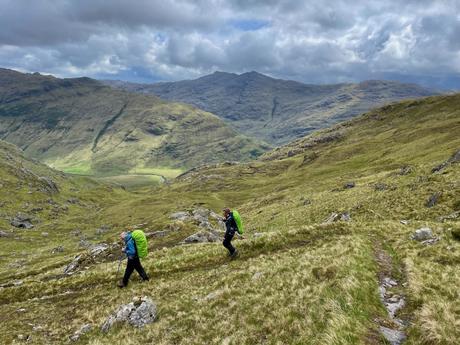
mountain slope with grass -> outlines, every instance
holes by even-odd
[[[216,116],[184,104],[163,101],[153,96],[139,95],[112,89],[88,78],[62,79],[36,74],[25,74],[10,70],[0,69],[0,138],[21,147],[28,156],[37,158],[56,168],[69,172],[98,175],[113,175],[138,173],[168,176],[172,169],[183,169],[206,163],[213,163],[226,160],[247,160],[257,157],[269,147],[239,134],[225,124]]]
[[[233,73],[217,72],[194,80],[148,84],[139,84],[116,81],[103,81],[114,87],[145,94],[153,94],[165,99],[188,103],[215,114],[226,121],[229,125],[245,134],[276,145],[286,143],[313,131],[350,118],[379,105],[403,99],[422,97],[436,94],[436,91],[427,89],[417,85],[388,81],[373,80],[355,84],[313,85],[287,80],[275,79],[256,72],[250,72],[238,75]]]
[[[126,289],[117,289],[117,260],[106,256],[102,261],[86,261],[73,274],[63,274],[65,267],[85,251],[76,249],[78,238],[70,237],[64,246],[69,254],[55,257],[49,252],[57,242],[52,236],[54,225],[45,223],[24,231],[18,239],[0,238],[4,255],[0,267],[0,316],[2,325],[11,331],[1,333],[0,342],[7,343],[26,341],[39,344],[58,344],[66,342],[86,325],[86,331],[77,338],[76,344],[387,344],[385,334],[406,337],[405,344],[457,344],[459,338],[460,226],[460,98],[459,94],[401,102],[373,110],[354,119],[313,134],[265,155],[259,160],[242,164],[220,164],[189,170],[169,185],[140,189],[133,193],[117,189],[105,191],[98,210],[88,216],[81,228],[91,245],[116,242],[118,232],[129,224],[141,226],[149,235],[150,255],[143,262],[151,281],[142,284],[135,275]],[[244,238],[232,241],[241,254],[236,260],[230,260],[220,242],[181,244],[193,231],[212,232],[200,215],[207,209],[217,212],[225,206],[236,208],[243,217],[246,231]],[[157,304],[157,320],[140,329],[121,322],[104,334],[100,327],[121,305],[131,302],[134,296],[147,296]],[[32,239],[45,230],[50,236],[17,270],[13,268]],[[420,241],[411,238],[420,228],[429,228],[432,234]],[[95,231],[102,223],[106,230],[96,238]],[[7,222],[0,225],[10,232]],[[7,190],[15,191],[12,183]]]

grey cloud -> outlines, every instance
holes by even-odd
[[[384,76],[434,83],[432,76],[447,85],[455,83],[460,72],[460,9],[458,0],[429,1],[425,0],[359,0],[352,2],[344,0],[319,1],[232,0],[139,0],[135,2],[120,0],[61,0],[0,0],[0,66],[52,73],[62,76],[82,75],[129,78],[129,70],[163,79],[174,80],[198,76],[216,70],[235,72],[257,70],[276,77],[297,79],[307,82],[332,82],[353,81]],[[251,21],[271,24],[246,30],[230,23],[247,23],[250,27]]]

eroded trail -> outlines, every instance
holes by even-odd
[[[379,293],[381,301],[388,313],[388,317],[384,319],[377,318],[376,321],[379,326],[380,331],[387,341],[393,345],[399,345],[404,343],[407,337],[405,330],[409,324],[408,320],[400,316],[402,310],[406,307],[405,281],[405,277],[403,268],[397,265],[387,251],[383,248],[381,243],[377,241],[374,248],[376,261],[379,268],[378,278],[379,284]]]

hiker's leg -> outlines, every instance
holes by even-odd
[[[134,260],[135,260],[135,265],[134,267],[139,274],[143,280],[149,280],[149,278],[141,264],[140,260],[137,256]]]
[[[230,233],[226,232],[225,235],[223,243],[223,246],[228,249],[228,250],[231,256],[235,252],[235,248],[232,246],[231,241],[233,239],[234,233]]]
[[[128,258],[125,273],[123,279],[123,284],[126,286],[128,283],[130,277],[135,267],[135,264],[133,259]]]

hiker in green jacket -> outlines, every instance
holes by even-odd
[[[148,281],[149,278],[141,264],[138,253],[137,247],[134,239],[131,232],[122,232],[120,235],[121,240],[126,244],[122,250],[122,252],[126,254],[127,258],[127,264],[124,276],[122,280],[118,283],[118,287],[122,288],[127,286],[130,276],[135,269],[141,277],[143,281]]]
[[[233,215],[233,214],[229,208],[224,208],[223,211],[223,216],[224,216],[223,220],[225,224],[226,228],[225,236],[224,237],[223,245],[229,252],[228,256],[229,255],[232,259],[238,256],[238,251],[232,246],[231,242],[235,234],[238,230],[238,227]]]

